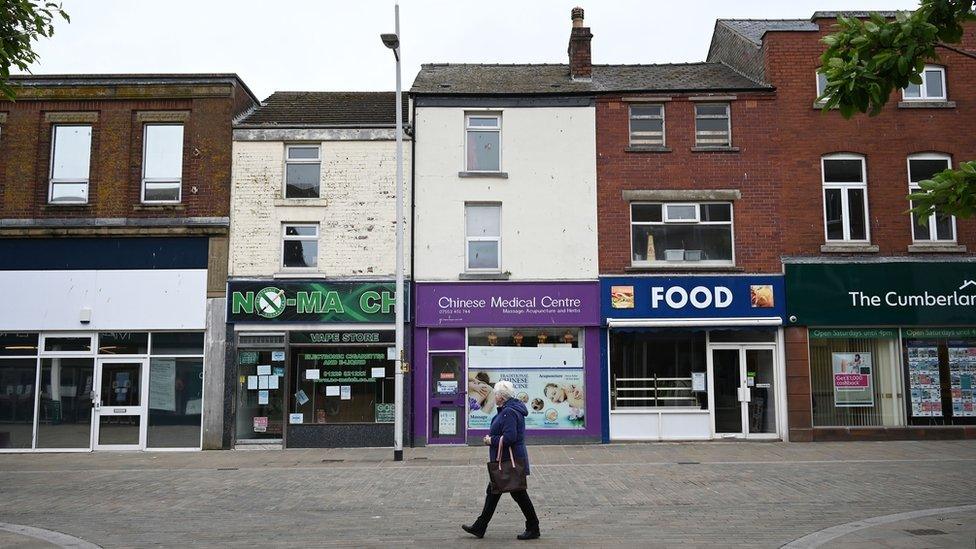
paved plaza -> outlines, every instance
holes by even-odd
[[[517,507],[505,497],[484,541],[463,534],[457,525],[472,520],[480,509],[485,483],[484,448],[406,449],[404,463],[393,462],[391,450],[260,450],[182,453],[0,454],[0,547],[170,547],[239,546],[351,547],[356,546],[484,547],[513,543],[522,525]],[[530,492],[542,519],[543,539],[529,543],[535,546],[651,547],[682,546],[819,547],[974,547],[976,543],[976,441],[931,441],[925,442],[615,444],[583,446],[532,446]]]

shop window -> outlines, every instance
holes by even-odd
[[[663,104],[642,104],[640,105],[632,105],[629,110],[630,145],[636,147],[665,147],[665,113]]]
[[[238,367],[236,403],[236,439],[241,440],[268,439],[281,439],[283,431],[283,420],[285,413],[285,348],[275,349],[240,347],[237,354]],[[257,338],[257,336],[241,334],[240,343]],[[284,336],[274,335],[266,338],[277,338],[284,342]]]
[[[827,78],[825,74],[819,70],[816,73],[816,90],[818,99],[822,97],[825,90],[827,86]]]
[[[610,357],[611,409],[656,408],[687,408],[704,410],[708,408],[706,373],[707,369],[706,346],[706,335],[705,331],[643,332],[612,331],[610,338]]]
[[[485,113],[487,114],[469,114],[465,116],[466,162],[466,171],[475,172],[499,172],[501,168],[501,137],[501,116],[497,114]]]
[[[914,155],[908,157],[909,191],[913,193],[922,191],[918,184],[924,180],[929,180],[937,174],[951,167],[951,160],[948,155],[931,153]],[[945,241],[952,242],[956,241],[954,216],[944,216],[933,214],[929,216],[925,225],[919,222],[918,216],[912,213],[913,238],[915,242],[937,241]],[[912,208],[916,204],[912,202]]]
[[[148,333],[144,332],[105,332],[98,335],[98,354],[133,355],[143,355],[148,353]]]
[[[87,353],[92,351],[92,336],[74,337],[56,337],[44,336],[44,352],[82,352]]]
[[[867,204],[867,190],[865,160],[863,156],[855,155],[836,154],[822,157],[822,175],[824,198],[825,232],[827,242],[839,241],[860,242],[869,242]]]
[[[152,448],[190,448],[199,447],[201,443],[201,425],[203,390],[203,359],[184,357],[152,357],[150,364],[147,436],[147,445]]]
[[[945,82],[945,71],[943,67],[932,65],[926,65],[924,69],[920,74],[922,82],[918,84],[911,83],[902,90],[904,101],[945,101],[947,98]]]
[[[38,407],[37,448],[68,449],[90,447],[94,373],[94,358],[61,358],[53,357],[41,359],[40,403]]]
[[[91,125],[54,125],[53,130],[50,176],[49,203],[72,203],[83,204],[88,202],[92,131]]]
[[[202,355],[204,347],[204,332],[153,332],[151,343],[152,347],[151,352],[152,355]]]
[[[295,417],[295,423],[317,424],[372,423],[393,423],[390,405],[394,404],[394,361],[387,359],[387,349],[383,347],[324,347],[320,348],[292,349],[293,378],[294,382],[291,397],[291,413],[301,415],[300,423]]]
[[[631,203],[632,263],[636,266],[659,264],[690,263],[701,265],[733,266],[733,228],[731,203]]]
[[[976,424],[976,331],[969,329],[905,329],[903,337],[906,378],[909,398],[908,413],[912,425],[923,425]]]
[[[731,147],[730,107],[728,103],[700,103],[695,105],[696,147],[709,147],[724,148]]]
[[[286,151],[285,198],[320,198],[321,161],[321,148],[317,145],[288,145]]]
[[[500,262],[501,244],[500,227],[501,205],[495,204],[465,204],[466,244],[466,271],[477,271],[496,272],[500,270]]]
[[[1,358],[0,363],[0,448],[30,448],[32,443],[37,362],[36,358]]]
[[[526,422],[526,429],[581,429],[585,427],[585,395],[583,329],[576,327],[548,328],[472,328],[468,330],[468,428],[473,429],[487,429],[496,411],[493,386],[500,380],[510,380],[516,387],[516,397],[525,404],[529,412]]]
[[[858,330],[846,330],[851,337],[835,333],[843,330],[810,330],[810,347],[811,390],[813,413],[813,423],[814,427],[839,426],[851,427],[866,426],[897,426],[902,424],[901,411],[903,404],[901,385],[897,376],[897,332],[892,330],[889,338],[858,337],[865,334]]]
[[[184,128],[182,124],[145,124],[144,131],[143,170],[142,187],[142,201],[148,203],[178,203],[181,199]]]
[[[314,269],[317,265],[319,226],[315,223],[305,225],[283,225],[282,255],[282,267],[287,268],[297,268]]]
[[[38,333],[32,333],[0,332],[0,356],[36,356],[38,348]]]

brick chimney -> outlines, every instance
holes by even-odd
[[[568,49],[570,73],[573,80],[589,80],[592,75],[591,52],[591,43],[592,35],[589,28],[584,26],[584,10],[580,7],[576,7],[571,10],[572,26]]]

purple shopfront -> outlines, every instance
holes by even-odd
[[[414,414],[412,427],[416,444],[480,444],[495,413],[493,385],[502,378],[513,382],[517,396],[530,411],[526,421],[528,443],[580,443],[601,441],[600,408],[600,306],[598,282],[472,282],[464,283],[415,283],[414,382]]]

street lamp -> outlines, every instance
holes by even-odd
[[[404,259],[403,166],[403,133],[400,52],[399,6],[395,3],[395,33],[391,34],[385,33],[380,36],[384,46],[392,50],[396,60],[396,91],[395,95],[396,145],[396,187],[395,194],[396,210],[395,301],[395,349],[397,360],[395,370],[394,461],[403,461],[403,376],[406,365],[404,346]]]

